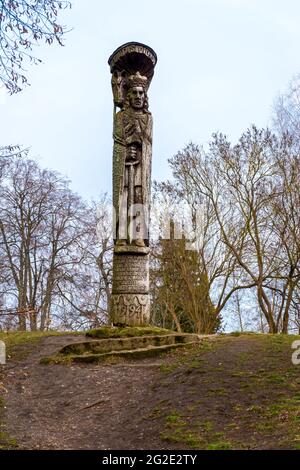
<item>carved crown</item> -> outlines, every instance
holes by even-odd
[[[128,78],[128,82],[129,88],[136,86],[141,86],[145,89],[149,88],[148,87],[148,80],[146,76],[142,76],[138,70],[134,75],[130,75]]]

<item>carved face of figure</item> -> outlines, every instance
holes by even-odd
[[[133,86],[130,91],[129,94],[130,105],[131,105],[133,109],[142,109],[144,106],[145,98],[145,94],[144,90],[142,86]]]

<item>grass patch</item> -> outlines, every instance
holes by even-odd
[[[6,348],[6,353],[8,358],[13,357],[19,356],[18,351],[18,346],[24,346],[28,345],[33,344],[33,345],[42,340],[43,338],[51,336],[59,336],[71,334],[83,334],[78,332],[66,332],[48,331],[44,332],[40,331],[32,332],[0,332],[0,340],[5,342]],[[23,356],[24,351],[21,352],[23,353],[19,355]]]
[[[216,441],[218,442],[213,442],[207,445],[206,450],[228,450],[232,449],[231,443],[226,441]]]
[[[295,335],[241,334],[234,333],[230,335],[218,335],[214,338],[207,339],[187,351],[175,351],[169,354],[169,361],[160,368],[163,373],[160,386],[157,390],[158,396],[165,386],[170,387],[170,396],[174,397],[171,405],[163,406],[160,411],[160,418],[163,428],[161,439],[188,447],[205,450],[246,449],[300,449],[300,366],[292,366],[291,359],[293,351],[291,344],[300,337]],[[194,395],[202,395],[198,401]]]
[[[71,333],[52,331],[43,332],[39,331],[33,332],[0,332],[0,340],[5,342],[7,359],[21,360],[28,356],[36,344],[44,338],[51,336],[57,336],[69,334],[78,334],[76,333]],[[0,395],[0,450],[11,449],[17,448],[17,442],[8,436],[5,430],[5,426],[3,423],[3,415],[5,404],[4,398]],[[0,371],[0,394],[1,392],[1,383],[2,385],[1,376],[1,368]],[[5,366],[3,368],[4,371]]]
[[[0,450],[12,450],[17,448],[18,447],[17,443],[15,439],[9,437],[6,432],[4,432],[0,431]]]
[[[3,416],[5,405],[4,397],[0,396],[0,450],[9,450],[17,448],[17,442],[13,439],[9,437],[5,430],[5,426],[2,421],[3,421]],[[0,376],[0,386],[1,384],[1,374]]]
[[[177,411],[173,411],[168,415],[166,416],[165,423],[165,430],[160,434],[160,438],[164,441],[175,443],[179,443],[188,446],[189,448],[203,450],[222,450],[231,449],[232,447],[231,443],[224,439],[224,433],[214,432],[213,425],[209,420],[202,423],[198,422],[195,426],[191,427],[190,423]]]
[[[167,423],[176,424],[176,426],[185,426],[186,424],[182,419],[180,415],[176,412],[173,412],[167,416],[166,419]]]
[[[268,352],[279,353],[283,352],[288,348],[290,348],[292,343],[296,340],[300,339],[299,335],[274,334],[273,334],[269,334],[271,335],[264,335],[263,338],[268,340],[264,341],[266,349]]]
[[[163,354],[171,361],[161,365],[160,370],[165,374],[171,374],[179,368],[183,366],[186,376],[194,371],[200,374],[205,374],[206,372],[205,367],[203,363],[202,354],[208,352],[217,347],[220,341],[217,341],[209,339],[203,339],[197,344],[186,344],[185,347],[180,348],[171,350]]]

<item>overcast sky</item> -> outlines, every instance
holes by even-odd
[[[206,144],[214,131],[221,131],[234,140],[252,123],[263,127],[269,123],[274,98],[300,70],[300,4],[299,0],[122,0],[73,0],[73,8],[62,16],[62,22],[73,28],[65,40],[65,47],[53,46],[39,46],[35,52],[43,61],[43,65],[27,67],[31,87],[12,97],[1,95],[1,145],[18,144],[31,147],[31,157],[38,160],[42,166],[58,170],[71,179],[73,189],[87,198],[95,198],[103,191],[111,191],[112,129],[112,99],[109,68],[107,62],[109,55],[120,45],[129,41],[142,42],[152,47],[158,55],[158,62],[149,93],[150,109],[154,117],[153,178],[163,179],[169,176],[167,159],[191,141]]]

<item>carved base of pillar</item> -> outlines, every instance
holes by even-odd
[[[113,263],[113,276],[112,295],[110,309],[110,318],[112,323],[116,324],[132,326],[143,326],[149,324],[150,316],[149,276],[149,249],[126,246],[119,250],[119,246],[114,252]]]
[[[150,316],[150,298],[149,294],[112,294],[111,301],[111,307],[110,312],[111,320],[114,325],[139,326],[144,326],[149,324]]]

